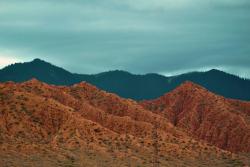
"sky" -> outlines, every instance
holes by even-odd
[[[72,72],[89,74],[118,69],[138,74],[155,73],[166,75],[173,75],[191,71],[202,71],[215,68],[250,79],[250,0],[208,0],[204,1],[198,0],[77,0],[0,0],[0,68],[12,63],[30,61],[35,58],[39,58],[64,68]]]

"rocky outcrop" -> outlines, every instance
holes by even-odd
[[[221,96],[216,95],[208,91],[204,88],[191,82],[185,82],[173,91],[155,100],[141,102],[141,105],[145,108],[165,117],[170,120],[173,125],[182,129],[197,139],[202,139],[213,145],[215,145],[223,149],[235,152],[250,152],[250,116],[249,118],[250,111],[249,102],[242,102],[237,100],[227,99]]]

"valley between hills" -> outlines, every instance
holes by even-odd
[[[154,100],[136,101],[119,97],[118,95],[101,90],[87,82],[83,82],[69,86],[59,86],[47,84],[34,79],[22,83],[8,82],[0,83],[0,166],[5,167],[27,167],[52,167],[57,166],[70,167],[146,167],[158,165],[164,167],[173,166],[180,167],[203,167],[207,166],[220,167],[226,166],[231,167],[239,166],[245,167],[250,165],[250,102],[230,99],[212,93],[200,85],[188,81],[183,83],[173,90]]]

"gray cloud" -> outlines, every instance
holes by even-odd
[[[83,1],[77,0],[70,1],[66,0],[28,0],[24,1],[14,0],[0,0],[0,53],[1,67],[12,61],[26,61],[38,57],[64,67],[72,72],[85,73],[95,73],[107,70],[121,69],[136,73],[142,73],[155,72],[167,75],[194,70],[200,70],[212,68],[217,68],[246,77],[250,78],[250,34],[250,2],[246,0],[211,0],[203,2],[198,0],[129,0],[125,1],[107,0],[87,0]]]

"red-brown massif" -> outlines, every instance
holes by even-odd
[[[207,117],[208,108],[201,108],[202,112],[197,118],[198,122],[193,118],[197,117],[192,108],[197,103],[191,103],[192,98],[187,102],[183,103],[186,99],[181,100],[181,93],[177,97],[179,90],[189,91],[189,86],[193,89],[193,83],[182,86],[173,92],[173,99],[158,100],[151,102],[144,102],[143,106],[132,100],[120,98],[116,95],[98,89],[90,84],[83,82],[69,87],[49,85],[35,79],[22,83],[5,82],[0,84],[0,166],[80,166],[84,167],[93,166],[152,166],[152,158],[155,154],[156,148],[160,166],[243,166],[249,163],[249,159],[244,155],[235,154],[230,151],[240,151],[245,152],[249,151],[249,119],[249,103],[228,100],[222,104],[237,111],[226,111],[234,114],[211,117]],[[218,126],[223,128],[217,138],[221,142],[215,142],[214,131]],[[200,140],[200,138],[228,150],[226,151]],[[199,129],[205,120],[212,120],[204,128]],[[223,99],[208,92],[206,96],[216,97]],[[183,113],[187,112],[195,114],[186,117]],[[219,118],[223,120],[228,119],[228,121],[217,123]],[[178,111],[176,117],[172,116],[173,111]],[[220,99],[215,105],[222,106]],[[205,136],[203,130],[210,129]],[[204,90],[195,85],[199,91]],[[190,110],[184,112],[184,108],[189,108]],[[151,109],[156,112],[151,112],[145,107]],[[244,111],[239,110],[243,105]],[[198,139],[191,138],[190,134]],[[237,131],[241,127],[241,133]],[[156,133],[157,137],[151,137]],[[246,147],[242,146],[244,141]]]
[[[171,92],[155,100],[145,101],[141,102],[141,105],[145,108],[165,117],[170,120],[173,125],[182,129],[192,136],[199,140],[200,139],[207,141],[207,142],[220,148],[234,152],[250,152],[250,102],[245,102],[237,100],[227,99],[221,96],[216,95],[208,91],[204,88],[191,82],[187,81]]]

